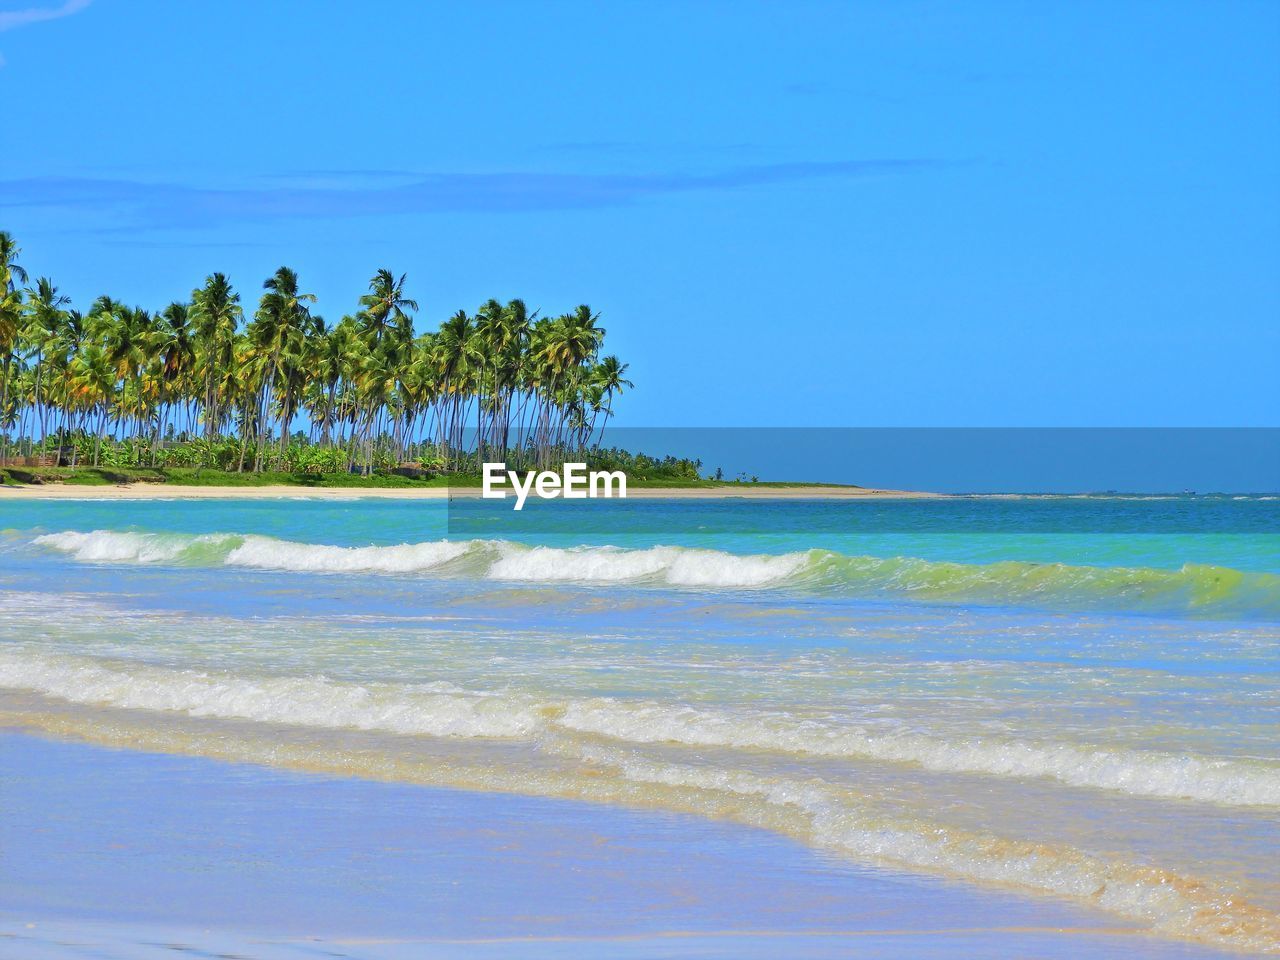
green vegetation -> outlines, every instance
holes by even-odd
[[[237,473],[218,470],[183,468],[8,467],[0,469],[0,485],[22,485],[56,483],[83,486],[101,486],[140,483],[145,484],[160,483],[172,486],[224,486],[228,487],[263,486],[336,487],[367,488],[420,488],[470,484],[467,478],[454,479],[447,474],[417,477],[388,473],[374,473],[366,476],[352,473],[330,474],[298,473],[268,471]]]
[[[188,486],[262,487],[277,486],[351,488],[355,489],[398,488],[406,489],[480,487],[480,475],[473,473],[439,473],[416,476],[387,472],[333,474],[268,471],[238,473],[207,469],[150,467],[95,468],[91,467],[0,467],[0,486],[36,485],[53,483],[84,486],[104,486],[126,484],[164,484],[177,487]],[[708,488],[746,484],[733,482],[658,476],[647,478],[629,478],[629,486],[638,489],[654,488],[661,489]]]
[[[153,453],[148,442],[133,438],[123,441],[107,440],[98,447],[102,463],[95,467],[86,457],[76,466],[41,464],[0,466],[0,485],[57,483],[99,485],[142,482],[210,486],[408,487],[480,486],[482,477],[471,456],[460,470],[429,469],[414,464],[385,467],[364,473],[330,467],[325,458],[334,452],[294,437],[286,448],[286,470],[239,471],[224,468],[238,455],[239,443],[233,438],[224,438],[210,446],[203,438],[161,445],[155,457],[159,462],[153,467],[142,462]],[[611,448],[598,448],[585,454],[591,469],[624,470],[631,484],[638,487],[680,487],[717,486],[721,482],[700,479],[700,461],[667,457],[658,459]],[[73,441],[84,446],[98,445],[95,438],[74,437]]]
[[[568,460],[636,468],[635,478],[697,482],[699,463],[599,450],[614,398],[629,387],[624,362],[601,354],[605,331],[587,305],[558,316],[540,317],[520,300],[485,302],[473,316],[460,310],[433,331],[416,335],[412,316],[419,307],[405,292],[406,276],[379,269],[353,311],[331,326],[311,309],[316,297],[302,291],[296,272],[283,266],[265,281],[257,307],[247,320],[240,296],[223,273],[211,273],[189,299],[152,312],[102,295],[84,312],[75,309],[47,277],[30,283],[13,237],[0,231],[0,461],[8,483],[22,471],[59,463],[70,466],[63,482],[114,482],[105,476],[165,477],[168,482],[226,483],[225,474],[255,478],[294,476],[293,482],[353,484],[353,471],[382,485],[428,482],[391,472],[409,466],[435,477],[478,473],[481,461],[504,460],[514,469],[541,467]]]

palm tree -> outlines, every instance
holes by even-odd
[[[71,371],[73,362],[85,345],[89,332],[87,320],[79,310],[70,309],[60,312],[61,327],[54,339],[50,356],[56,377],[53,381],[58,384],[63,400],[60,412],[62,419],[57,432],[61,435],[75,428],[75,416],[78,410],[71,396]],[[75,465],[77,448],[73,445],[73,466]]]
[[[360,302],[364,330],[375,334],[375,341],[380,341],[389,329],[403,331],[412,329],[412,320],[405,311],[418,311],[417,302],[404,296],[404,288],[408,274],[402,274],[397,281],[389,270],[384,268],[378,270],[369,283],[369,293],[361,297]]]
[[[152,465],[155,465],[159,447],[165,434],[166,420],[171,408],[184,394],[189,376],[195,364],[195,343],[192,333],[189,307],[186,303],[173,302],[160,313],[151,345],[156,362],[154,374],[154,390],[157,402],[157,416],[156,429],[152,450]]]
[[[203,287],[193,291],[189,318],[196,342],[195,368],[203,387],[202,397],[206,441],[210,440],[219,433],[224,417],[224,399],[217,388],[233,361],[235,337],[243,316],[239,297],[224,274],[215,272],[207,277]]]
[[[408,274],[403,274],[397,279],[391,271],[384,268],[378,270],[370,281],[369,292],[360,298],[361,309],[357,316],[360,332],[371,355],[377,355],[377,360],[368,362],[386,366],[396,371],[390,379],[395,382],[392,390],[384,396],[399,395],[400,378],[397,372],[403,369],[409,358],[413,336],[413,322],[407,311],[418,311],[417,301],[406,297],[404,289]],[[398,457],[400,452],[403,423],[400,417],[396,417],[394,432]],[[367,415],[368,430],[372,430],[375,412],[371,409]],[[369,395],[371,400],[384,394],[379,391]]]
[[[224,273],[211,273],[186,303],[174,302],[156,313],[103,295],[82,315],[47,277],[29,287],[13,237],[0,231],[0,426],[6,451],[13,436],[43,443],[53,435],[72,447],[92,433],[95,465],[109,437],[134,464],[140,462],[148,439],[153,466],[170,436],[184,443],[202,431],[195,458],[203,467],[213,455],[243,471],[252,444],[254,471],[267,468],[267,444],[279,429],[273,461],[277,466],[296,461],[289,445],[294,422],[303,413],[311,442],[330,452],[317,463],[340,457],[368,472],[379,462],[403,460],[414,451],[455,468],[496,451],[520,464],[548,461],[555,453],[582,450],[611,418],[613,398],[631,386],[617,357],[599,358],[605,331],[589,307],[543,319],[520,299],[487,301],[472,315],[460,310],[433,331],[415,332],[413,317],[419,305],[406,295],[407,275],[379,269],[352,314],[330,329],[311,309],[315,296],[300,292],[297,273],[283,266],[265,281],[259,305],[247,327],[239,296]]]
[[[0,285],[11,291],[18,289],[18,285],[29,281],[26,271],[16,263],[21,254],[21,249],[17,244],[12,235],[5,231],[0,231]]]
[[[34,288],[28,290],[25,308],[27,324],[22,336],[36,359],[34,368],[33,411],[38,420],[40,441],[47,437],[47,420],[49,406],[42,392],[42,382],[47,365],[42,361],[51,348],[55,350],[62,330],[64,314],[63,307],[70,303],[70,298],[59,294],[57,289],[48,278],[41,277]]]
[[[9,232],[0,231],[0,416],[5,420],[4,446],[0,450],[0,456],[7,454],[8,442],[8,428],[11,424],[10,399],[11,378],[15,361],[22,322],[22,296],[19,284],[25,284],[28,279],[26,272],[17,262],[22,252]],[[12,415],[16,418],[16,405]]]
[[[442,409],[437,418],[440,431],[440,448],[447,462],[462,445],[462,426],[465,414],[463,403],[471,384],[469,380],[475,342],[473,320],[462,309],[441,325],[433,344],[433,363],[440,386]]]
[[[88,343],[75,356],[71,363],[69,391],[71,402],[87,416],[96,416],[93,467],[99,466],[101,445],[106,426],[106,421],[113,404],[117,380],[116,371],[104,347],[97,343]]]
[[[264,294],[248,332],[255,349],[267,359],[259,386],[262,396],[258,411],[258,443],[254,466],[255,473],[263,467],[263,453],[270,425],[269,420],[271,399],[278,398],[281,427],[280,456],[282,460],[287,445],[290,425],[295,414],[298,395],[296,369],[303,359],[305,338],[315,332],[316,322],[305,305],[317,301],[313,294],[299,292],[297,273],[288,267],[280,267],[264,284]]]
[[[612,414],[611,402],[614,395],[620,395],[626,389],[633,388],[634,384],[623,378],[629,365],[620,362],[616,356],[611,355],[605,357],[591,369],[591,385],[601,396],[601,402],[593,405],[596,411],[603,410],[604,419],[600,427],[600,436],[601,442],[609,418]]]
[[[523,300],[513,299],[504,306],[491,299],[476,312],[476,332],[480,345],[473,353],[484,362],[484,372],[489,392],[488,405],[493,442],[506,456],[512,397],[518,386],[522,356],[528,344],[532,325],[537,313],[530,314]],[[483,460],[484,435],[477,426],[480,459]]]
[[[146,411],[146,391],[143,384],[143,374],[152,358],[155,325],[151,313],[139,307],[130,308],[106,296],[101,296],[94,304],[91,315],[97,336],[101,338],[109,361],[116,372],[117,379],[123,382],[117,397],[117,430],[127,430],[126,417],[133,417],[139,433],[143,430]]]

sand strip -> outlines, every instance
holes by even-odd
[[[146,500],[153,499],[252,499],[295,498],[343,500],[357,498],[420,500],[439,500],[454,497],[479,497],[480,487],[364,488],[356,487],[256,486],[200,486],[140,482],[110,486],[77,485],[56,483],[20,486],[0,486],[0,502],[42,499]],[[842,486],[727,486],[684,488],[630,488],[627,499],[750,499],[779,500],[815,499],[826,500],[910,499],[935,498],[943,495],[929,493]]]

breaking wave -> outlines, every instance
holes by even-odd
[[[1073,608],[1222,617],[1280,619],[1280,575],[1236,570],[1219,566],[1187,564],[1177,569],[1092,566],[1016,561],[970,564],[903,557],[848,556],[824,550],[748,555],[692,547],[662,546],[634,549],[606,546],[549,547],[490,540],[432,541],[386,546],[348,547],[287,541],[261,535],[141,533],[99,530],[90,532],[67,531],[37,536],[33,542],[94,563],[156,563],[195,566],[225,566],[318,573],[451,574],[527,583],[650,584],[713,589],[750,589],[788,587],[869,598],[902,598],[924,601]]]
[[[987,737],[943,737],[915,732],[881,732],[844,724],[770,714],[739,715],[651,703],[636,703],[600,698],[572,703],[557,722],[568,729],[637,744],[673,743],[691,747],[763,750],[794,755],[881,761],[915,765],[931,771],[1015,778],[1050,778],[1070,786],[1115,791],[1134,796],[1195,800],[1237,806],[1280,805],[1280,765],[1246,760],[1208,758],[1129,749]]]
[[[353,729],[411,735],[503,738],[530,737],[543,723],[531,703],[515,697],[469,693],[445,684],[345,684],[317,677],[243,677],[231,674],[133,664],[124,667],[107,665],[91,659],[62,656],[18,656],[0,652],[0,686],[31,690],[72,702],[142,710],[180,712],[190,716],[217,719],[241,719],[328,729]]]
[[[563,582],[610,583],[658,580],[681,586],[736,588],[769,586],[786,581],[802,569],[809,560],[805,552],[779,555],[739,555],[713,550],[662,546],[643,549],[624,549],[610,546],[561,549],[546,547],[529,548],[511,544],[502,544],[499,558],[488,570],[488,576],[495,579],[529,582]]]
[[[725,818],[792,835],[811,844],[869,862],[1077,899],[1168,933],[1256,950],[1280,948],[1280,917],[1197,880],[1158,867],[1085,852],[1069,845],[1010,838],[944,824],[819,778],[753,772],[695,753],[688,763],[647,756],[642,747],[657,742],[857,755],[887,756],[881,748],[820,733],[811,724],[769,714],[751,717],[686,711],[662,725],[660,708],[601,699],[557,704],[506,694],[479,693],[444,684],[353,684],[319,678],[252,677],[60,655],[0,653],[0,686],[25,689],[76,703],[215,719],[251,720],[327,730],[348,729],[447,738],[494,738],[529,742],[543,762],[436,761],[417,767],[369,748],[345,749],[324,739],[312,742],[231,728],[226,735],[189,737],[172,725],[133,720],[44,716],[49,729],[136,748],[166,750],[358,775],[650,806]],[[1179,796],[1186,792],[1227,804],[1280,803],[1280,768],[1189,758],[1182,774],[1158,766],[1180,758],[1103,750],[1110,788],[1140,795]],[[1071,783],[1095,777],[1084,746],[1073,752],[1046,752],[1028,769],[1021,767],[1038,747],[1022,744],[1012,769],[999,757],[1010,745],[967,743],[950,759],[939,760],[944,743],[907,740],[890,757],[948,770],[981,767],[1000,776],[1045,773]]]
[[[693,748],[769,751],[785,755],[869,760],[917,766],[931,771],[1008,778],[1048,778],[1075,787],[1114,791],[1132,796],[1192,800],[1231,806],[1280,806],[1280,764],[1242,759],[1211,758],[1121,748],[997,738],[955,737],[908,731],[879,732],[843,723],[764,711],[701,710],[686,706],[609,698],[539,699],[510,692],[476,692],[445,684],[345,683],[318,677],[253,677],[215,671],[167,668],[143,664],[110,664],[90,658],[55,655],[0,653],[0,686],[25,689],[77,703],[156,711],[173,711],[199,717],[281,723],[324,729],[353,729],[435,737],[533,739],[544,734],[587,735],[629,745],[665,744]]]
[[[346,547],[286,541],[260,535],[215,534],[195,535],[125,532],[99,530],[90,532],[67,531],[35,537],[34,542],[72,555],[75,559],[85,562],[167,563],[194,566],[224,565],[286,571],[342,573],[413,573],[429,570],[464,555],[469,544],[439,541],[391,546]]]

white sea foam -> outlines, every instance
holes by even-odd
[[[90,532],[66,531],[38,536],[33,542],[39,545],[47,546],[72,555],[77,560],[88,562],[123,562],[154,563],[173,562],[197,544],[216,544],[233,539],[222,535],[192,536],[188,535],[123,532],[98,530]]]
[[[805,566],[809,554],[739,555],[711,550],[663,546],[644,549],[626,549],[610,546],[569,548],[532,547],[508,542],[439,540],[383,546],[348,547],[287,541],[260,535],[217,534],[197,535],[123,532],[100,530],[90,532],[68,531],[37,536],[33,543],[64,552],[83,562],[183,563],[194,565],[223,565],[298,572],[364,572],[405,574],[432,570],[470,553],[482,561],[483,575],[494,580],[545,583],[568,582],[605,584],[649,581],[692,587],[745,588],[768,586],[785,580]]]
[[[571,703],[557,722],[568,729],[634,743],[674,743],[688,746],[762,750],[835,758],[858,758],[918,765],[937,772],[973,774],[1013,778],[1049,777],[1070,786],[1117,791],[1134,796],[1195,800],[1235,806],[1280,805],[1280,765],[1246,760],[1209,758],[1097,746],[960,736],[948,739],[913,732],[883,733],[838,723],[802,719],[776,714],[737,714],[652,703],[634,703],[599,698]]]
[[[68,531],[37,536],[33,543],[71,554],[75,559],[86,562],[106,562],[214,564],[284,571],[349,573],[362,572],[404,574],[429,570],[462,556],[479,541],[450,542],[445,540],[387,546],[348,547],[287,541],[260,535],[215,534],[193,535],[125,532],[98,530],[90,532]]]
[[[736,588],[760,587],[780,582],[797,572],[806,563],[807,553],[793,553],[776,556],[762,555],[737,555],[719,551],[676,547],[658,547],[629,550],[610,546],[561,549],[548,547],[528,547],[504,543],[497,561],[490,566],[487,575],[493,579],[529,582],[563,582],[608,583],[655,580],[681,586]]]
[[[770,751],[796,756],[860,759],[916,765],[932,771],[1009,778],[1050,778],[1074,787],[1115,791],[1133,796],[1193,800],[1231,806],[1280,805],[1280,765],[1259,761],[1191,756],[1101,746],[958,736],[951,739],[916,732],[882,733],[840,723],[758,711],[715,711],[676,705],[602,698],[554,700],[513,693],[481,693],[434,685],[386,683],[354,684],[309,677],[260,677],[99,661],[91,658],[0,652],[0,685],[28,689],[74,702],[336,729],[347,728],[426,736],[531,738],[548,731],[598,736],[629,744],[674,744],[688,747]]]
[[[298,543],[258,536],[246,536],[242,544],[232,549],[223,562],[229,565],[278,570],[321,572],[357,572],[410,573],[432,569],[464,555],[470,549],[467,542],[436,541],[390,546],[348,547]]]
[[[539,729],[543,721],[534,703],[524,698],[471,693],[444,685],[369,684],[363,685],[336,682],[321,678],[273,677],[243,677],[225,673],[171,669],[138,664],[112,665],[86,658],[53,655],[0,653],[0,685],[30,690],[76,703],[155,711],[174,711],[197,717],[252,720],[329,729],[352,729],[442,737],[526,738]]]
[[[612,546],[549,547],[490,540],[435,541],[379,546],[342,546],[288,541],[254,534],[172,534],[97,530],[92,532],[66,531],[36,537],[33,543],[70,554],[79,561],[101,563],[166,563],[193,566],[234,566],[317,573],[451,574],[522,583],[645,584],[712,589],[753,589],[791,586],[865,597],[902,597],[929,602],[1065,606],[1143,612],[1273,619],[1280,618],[1280,575],[1193,564],[1176,569],[1071,565],[1008,561],[980,564],[933,561],[912,557],[847,556],[819,549],[775,555],[749,555],[682,546],[627,548]]]

